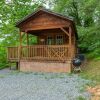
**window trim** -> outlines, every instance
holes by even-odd
[[[56,45],[61,45],[64,44],[64,35],[56,35],[56,43],[55,43]],[[62,41],[60,44],[59,39],[62,39],[62,40],[60,40],[60,41]],[[62,37],[62,38],[57,38],[57,37]],[[57,41],[58,40],[58,41]],[[58,43],[57,43],[58,42]]]

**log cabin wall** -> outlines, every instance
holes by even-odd
[[[52,37],[53,41],[52,45],[57,45],[56,40],[57,40],[57,36],[61,36],[63,39],[63,44],[61,45],[68,45],[69,43],[69,37],[63,32],[59,29],[52,29],[54,30],[50,30],[40,31],[38,34],[37,32],[38,36],[38,44],[41,45],[47,45],[47,41],[48,37]],[[40,41],[43,40],[45,41]],[[34,33],[33,32],[33,34],[34,34]]]
[[[39,13],[37,14],[33,17],[25,21],[24,23],[20,24],[20,26],[19,26],[22,32],[23,31],[36,30],[47,29],[51,29],[63,27],[69,27],[70,23],[69,21],[65,20],[50,14],[40,11],[41,12],[37,12]]]

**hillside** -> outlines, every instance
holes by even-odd
[[[87,79],[88,79],[98,82],[96,83],[100,83],[100,60],[96,61],[97,60],[92,60],[88,61],[86,66],[84,68],[82,72],[83,73],[80,73],[81,76]]]

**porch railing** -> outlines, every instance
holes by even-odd
[[[69,46],[65,45],[35,45],[33,46],[22,46],[21,48],[15,47],[8,47],[8,60],[20,60],[18,59],[25,60],[45,60],[43,61],[48,60],[52,60],[50,61],[56,60],[63,61],[67,60],[70,56],[70,53]]]
[[[8,47],[7,50],[7,59],[13,61],[19,60],[19,48],[17,47]]]

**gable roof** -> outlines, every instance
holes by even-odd
[[[17,27],[24,22],[36,14],[41,11],[45,12],[49,14],[51,14],[58,17],[63,19],[66,20],[67,20],[73,23],[73,25],[75,32],[76,39],[78,39],[78,36],[75,24],[73,20],[73,19],[70,18],[66,16],[52,11],[44,8],[45,7],[39,7],[39,9],[32,13],[28,15],[21,20],[17,22],[15,26]]]
[[[43,8],[41,8],[30,14],[25,17],[21,20],[16,23],[16,27],[17,27],[22,23],[26,21],[28,19],[36,14],[40,11],[47,12],[45,13],[51,14],[64,19],[67,20],[71,21],[72,22],[74,21],[70,18],[61,14],[57,13],[54,12],[49,10],[42,7]]]

